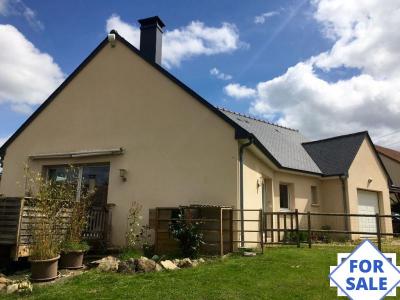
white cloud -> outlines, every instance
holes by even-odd
[[[210,70],[210,74],[214,76],[219,79],[224,80],[231,80],[233,77],[229,74],[227,74],[222,72],[218,69],[214,67]]]
[[[42,22],[38,19],[35,11],[29,7],[21,0],[0,0],[0,14],[5,16],[12,15],[16,15],[24,17],[25,19],[32,27],[33,28],[37,30],[43,30],[44,26]]]
[[[383,4],[380,0],[360,1],[336,0],[313,0],[315,18],[322,26],[324,36],[333,40],[334,44],[329,50],[290,67],[285,74],[258,84],[256,94],[250,108],[250,112],[279,120],[282,125],[300,129],[304,133],[312,138],[317,138],[362,130],[370,130],[373,136],[378,137],[400,128],[400,57],[400,23],[400,2],[396,0],[388,0]],[[324,80],[317,74],[321,72],[328,72],[338,68],[355,68],[359,70],[359,75],[333,82]]]
[[[264,24],[266,21],[268,19],[279,14],[279,12],[277,11],[271,11],[264,13],[260,15],[254,17],[254,23],[257,24]]]
[[[164,65],[169,68],[179,66],[181,62],[195,56],[204,55],[212,55],[224,53],[229,53],[236,50],[244,45],[239,39],[239,34],[235,25],[230,23],[224,23],[219,27],[207,27],[204,23],[197,21],[192,21],[186,26],[169,31],[167,29],[163,36],[163,49],[162,57]],[[117,32],[136,47],[139,48],[140,34],[140,29],[136,26],[122,21],[119,16],[114,14],[106,21],[106,30],[109,31],[114,28]]]
[[[229,84],[224,87],[224,92],[229,96],[238,100],[251,98],[255,96],[256,94],[256,90],[236,83],[231,83],[233,84]]]
[[[0,45],[2,45],[2,49],[0,53],[0,103],[7,103],[17,111],[26,113],[30,112],[29,107],[42,103],[48,96],[51,92],[55,90],[64,79],[64,75],[59,67],[49,54],[41,52],[20,32],[12,25],[0,25]]]

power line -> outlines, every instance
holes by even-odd
[[[375,140],[378,140],[385,137],[398,133],[400,133],[400,129],[398,129],[390,133],[380,136],[375,138]]]
[[[400,141],[397,141],[393,143],[386,144],[384,147],[392,146],[400,143]]]

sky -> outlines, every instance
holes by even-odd
[[[163,67],[215,105],[297,129],[311,140],[368,130],[375,143],[400,150],[400,29],[400,0],[375,0],[361,1],[333,0],[195,1],[191,0],[171,1],[56,1],[0,0],[0,146],[89,54],[104,38],[111,29],[115,29],[135,46],[139,47],[139,28],[137,19],[158,15],[166,25],[163,37]]]

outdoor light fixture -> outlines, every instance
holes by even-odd
[[[368,185],[372,183],[371,182],[374,180],[372,178],[368,178]]]
[[[257,189],[261,187],[264,182],[264,178],[262,177],[260,177],[257,181]]]
[[[121,179],[125,182],[126,180],[127,182],[126,173],[127,175],[127,170],[125,169],[119,169]]]

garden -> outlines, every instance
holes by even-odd
[[[93,191],[83,189],[78,196],[74,180],[67,180],[59,182],[44,180],[40,174],[27,173],[29,194],[33,195],[31,215],[35,220],[30,226],[31,250],[29,259],[30,271],[24,270],[15,276],[5,276],[0,273],[0,296],[9,299],[53,299],[90,298],[113,299],[127,298],[132,299],[291,299],[336,299],[336,290],[329,287],[329,266],[336,265],[337,253],[351,251],[356,245],[348,243],[334,244],[324,237],[325,244],[317,244],[312,250],[304,247],[298,248],[286,245],[266,247],[263,254],[251,252],[221,256],[200,256],[200,250],[204,242],[198,222],[187,222],[182,211],[168,225],[169,234],[177,243],[179,252],[167,255],[157,255],[153,243],[152,233],[148,225],[142,225],[142,207],[137,202],[132,202],[128,213],[126,237],[126,247],[111,254],[96,256],[92,255],[89,244],[84,240],[83,235],[88,219],[88,212]],[[398,248],[387,244],[383,250],[387,252],[400,252]],[[76,171],[71,166],[69,178],[73,178]]]

